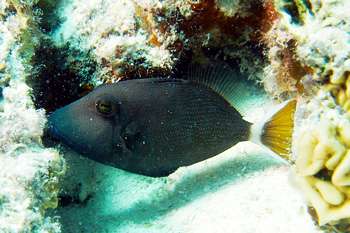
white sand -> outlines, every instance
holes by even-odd
[[[186,168],[181,168],[167,178],[150,178],[132,174],[110,167],[105,166],[84,158],[70,151],[66,153],[69,169],[65,182],[66,195],[74,195],[83,202],[77,204],[72,204],[58,209],[58,213],[62,216],[62,232],[238,232],[260,232],[307,233],[318,232],[306,210],[304,201],[294,181],[293,167],[289,167],[282,165],[261,148],[249,142],[242,142],[229,150],[213,158]]]

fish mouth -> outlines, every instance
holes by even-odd
[[[55,125],[50,122],[50,118],[47,126],[48,134],[53,138],[58,140],[62,142],[80,154],[85,155],[86,155],[86,152],[80,148],[59,130]]]
[[[50,135],[54,138],[59,140],[63,142],[69,146],[71,147],[75,147],[74,146],[73,142],[60,131],[59,131],[57,127],[53,125],[49,125],[49,130],[48,128],[49,134]]]
[[[55,112],[47,116],[46,128],[47,133],[54,139],[58,140],[64,143],[69,146],[69,147],[74,148],[74,144],[64,133],[59,130],[59,126],[58,128],[55,123],[56,123]]]

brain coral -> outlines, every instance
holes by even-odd
[[[297,160],[297,164],[301,187],[317,213],[318,217],[318,223],[321,225],[329,224],[339,230],[350,227],[350,178],[349,174],[350,166],[350,122],[346,120],[341,121],[337,124],[327,120],[324,120],[313,130],[306,133],[302,136]]]

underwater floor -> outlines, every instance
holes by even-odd
[[[318,232],[307,211],[301,193],[298,189],[294,179],[295,167],[286,166],[259,147],[249,142],[242,142],[218,156],[192,166],[180,169],[166,178],[150,178],[129,173],[99,164],[84,158],[74,152],[67,158],[67,162],[71,168],[64,178],[70,181],[64,189],[69,191],[69,186],[77,187],[81,190],[73,190],[77,194],[75,202],[71,202],[66,206],[57,208],[56,213],[61,216],[62,232],[201,232],[274,232],[307,233]]]

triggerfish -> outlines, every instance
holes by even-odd
[[[290,151],[294,122],[294,114],[296,107],[296,101],[292,100],[282,103],[272,112],[259,121],[253,124],[244,120],[240,113],[245,104],[242,99],[242,91],[248,90],[245,86],[234,79],[237,74],[225,64],[216,64],[205,66],[195,65],[190,71],[187,79],[155,78],[127,80],[108,84],[101,85],[82,98],[68,105],[57,110],[48,116],[51,135],[67,144],[79,153],[98,162],[130,172],[154,177],[167,176],[180,167],[194,164],[214,156],[230,148],[239,142],[249,140],[255,143],[266,147],[283,157],[287,157]]]

